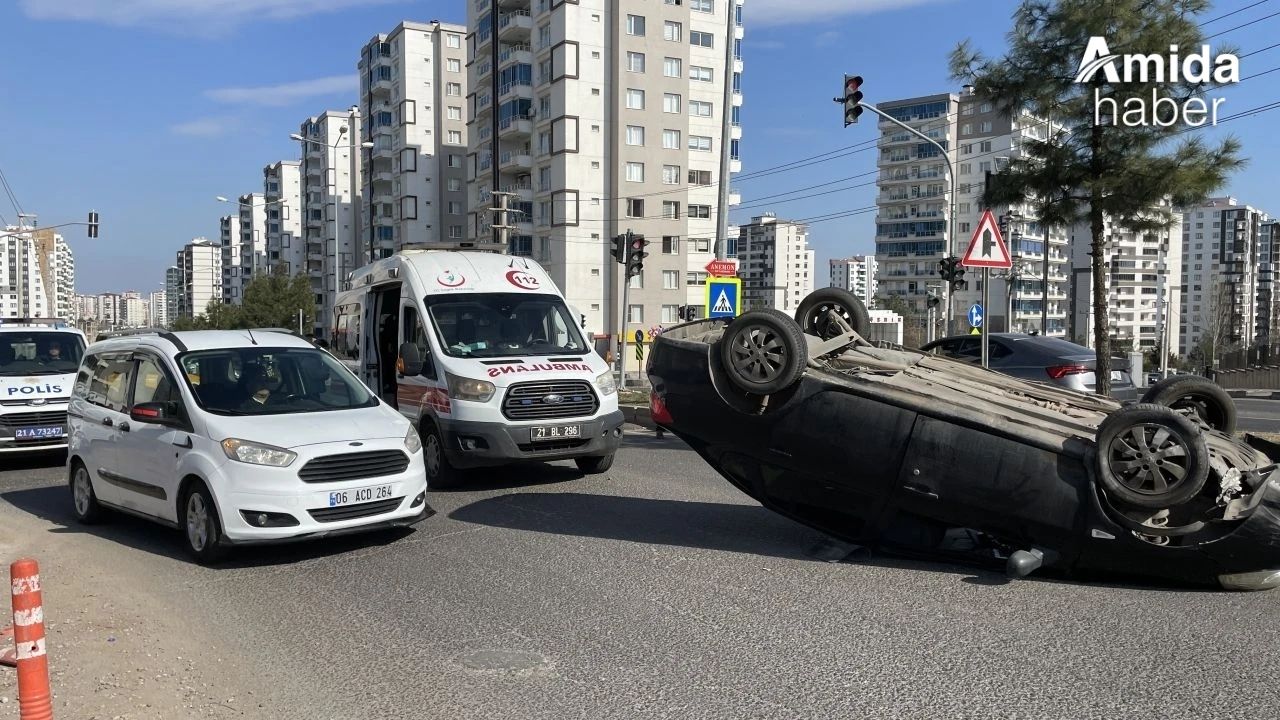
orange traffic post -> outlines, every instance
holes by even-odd
[[[19,710],[19,720],[51,720],[53,716],[46,650],[46,645],[38,562],[32,559],[20,559],[10,565],[12,597],[14,642],[16,651]]]

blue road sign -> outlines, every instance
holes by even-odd
[[[979,304],[974,304],[969,309],[967,316],[968,323],[974,328],[978,328],[982,327],[984,319],[983,307]]]
[[[741,281],[737,278],[716,277],[707,279],[707,305],[709,318],[735,317],[739,314],[741,301]]]

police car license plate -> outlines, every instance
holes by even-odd
[[[40,427],[18,428],[15,431],[15,439],[21,440],[26,439],[41,439],[60,438],[65,435],[65,429],[61,426],[53,427]]]
[[[531,441],[550,441],[570,439],[577,439],[581,437],[581,425],[565,425],[543,426],[531,428]]]

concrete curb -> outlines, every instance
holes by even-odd
[[[1233,398],[1267,399],[1272,400],[1280,399],[1280,391],[1264,390],[1231,389],[1226,391],[1229,396]]]
[[[629,423],[652,429],[657,428],[652,420],[650,407],[644,406],[621,406],[619,409],[623,412],[625,421]]]

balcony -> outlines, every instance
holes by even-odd
[[[321,216],[313,215],[309,215],[306,221],[306,227],[311,228],[318,228],[322,227],[325,221],[322,215]]]
[[[323,158],[325,145],[321,144],[322,141],[311,139],[314,140],[305,143],[306,147],[305,158],[309,160],[318,160]]]
[[[505,84],[500,87],[498,96],[500,101],[514,98],[518,98],[532,100],[534,95],[532,84],[517,81]]]
[[[526,169],[531,169],[533,165],[533,159],[526,149],[525,151],[505,151],[500,154],[499,163],[499,167],[504,170],[517,168]]]
[[[533,22],[528,10],[518,10],[500,15],[498,23],[498,39],[511,42],[518,40],[528,40],[533,30]]]
[[[729,205],[734,206],[741,204],[742,198],[740,191],[735,189],[731,189],[729,195],[729,199],[728,201]]]
[[[370,91],[371,95],[378,96],[390,95],[392,88],[392,81],[388,79],[379,78],[372,81],[370,85]]]
[[[394,203],[394,199],[391,193],[383,191],[385,192],[379,192],[372,197],[372,201],[375,205],[392,204]]]
[[[512,116],[503,119],[499,121],[499,137],[506,138],[527,137],[531,137],[533,133],[533,123],[532,118],[516,116]]]
[[[375,160],[382,159],[391,159],[395,157],[395,152],[392,148],[390,142],[378,143],[370,151],[371,158]]]
[[[385,170],[376,170],[371,175],[371,182],[376,184],[385,183],[391,183],[394,175],[391,171]]]
[[[500,70],[511,64],[522,64],[533,66],[534,62],[534,58],[531,46],[526,43],[518,43],[505,46],[499,51],[498,66]]]
[[[502,186],[501,190],[507,193],[511,193],[517,196],[518,200],[528,202],[532,202],[535,194],[530,181],[524,180]]]

